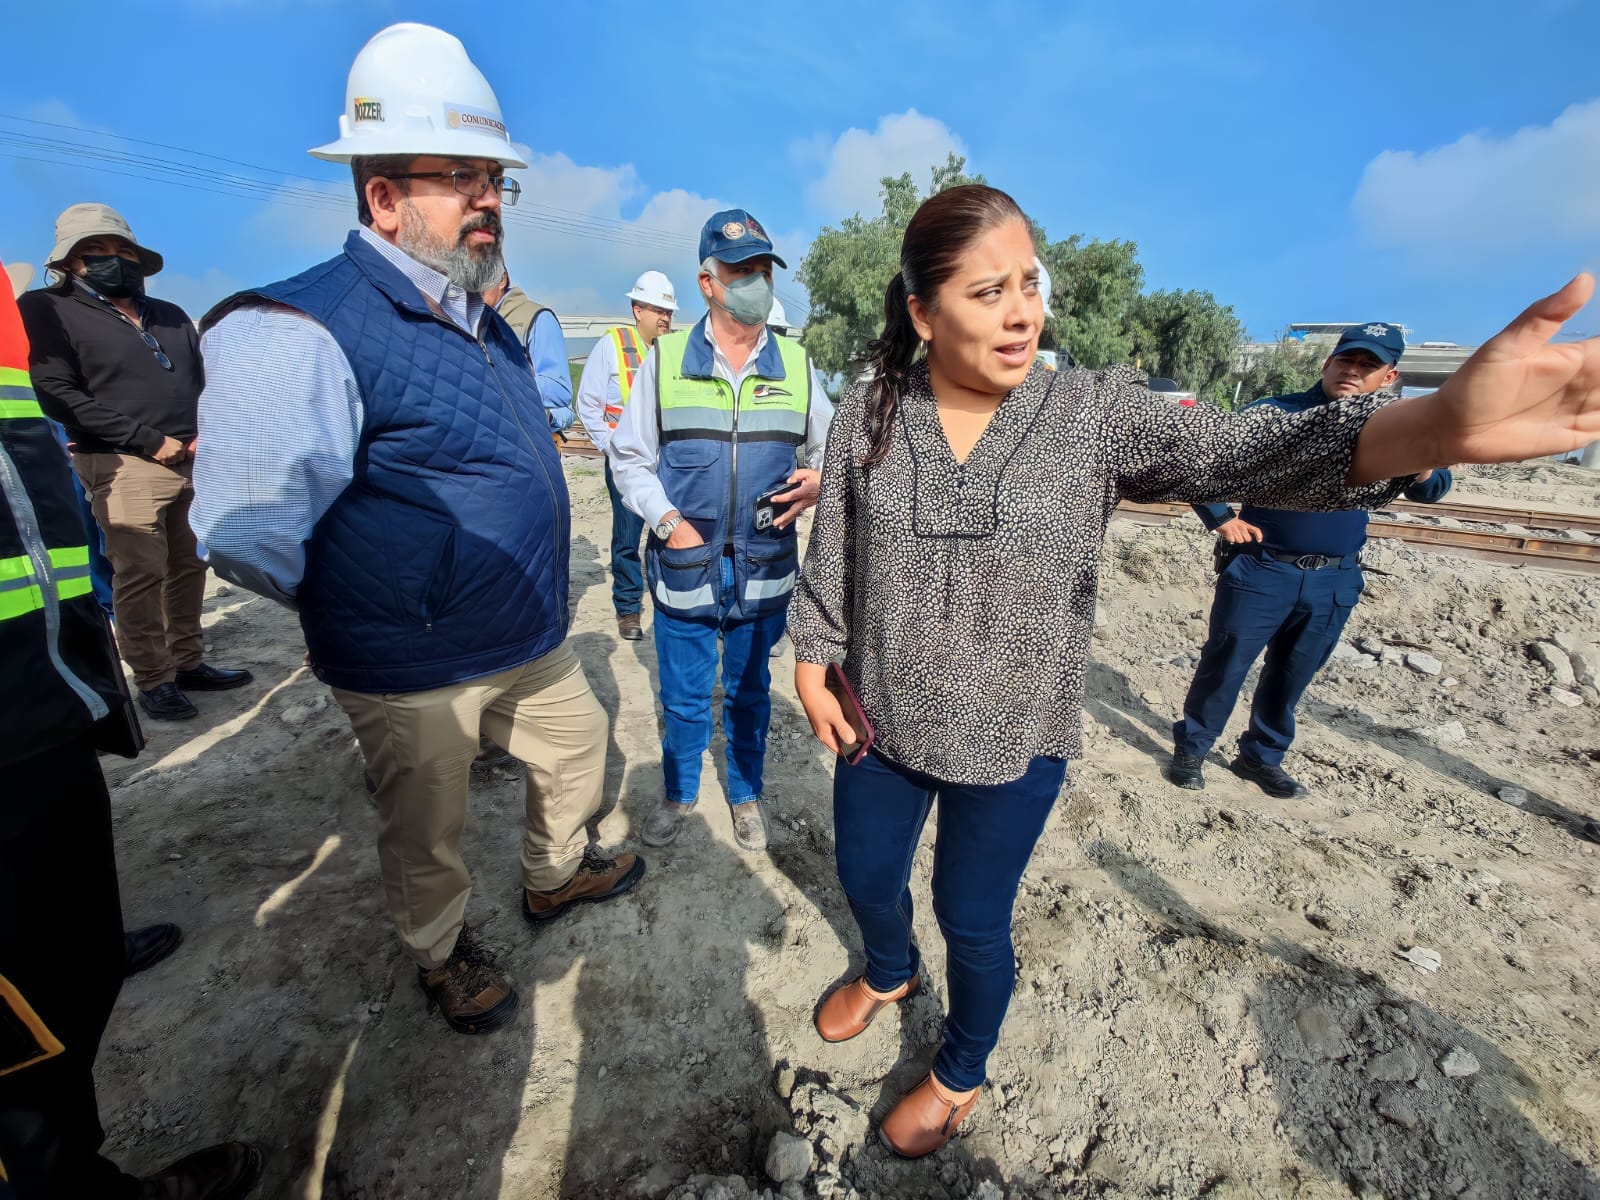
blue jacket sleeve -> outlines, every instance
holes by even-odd
[[[1235,518],[1235,513],[1229,505],[1221,503],[1210,503],[1208,504],[1194,504],[1190,506],[1208,530],[1214,531],[1221,525]]]
[[[539,389],[553,429],[561,433],[571,427],[575,419],[571,380],[564,341],[558,319],[553,311],[547,309],[539,313],[530,328],[528,349]]]
[[[1453,477],[1449,468],[1441,468],[1433,471],[1428,479],[1419,483],[1413,483],[1404,490],[1404,494],[1407,499],[1421,503],[1434,503],[1442,499],[1453,485]]]

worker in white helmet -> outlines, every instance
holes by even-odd
[[[779,336],[783,336],[787,334],[790,327],[786,312],[780,299],[775,296],[766,323],[769,331]]]
[[[527,766],[526,818],[521,851],[522,913],[531,923],[553,920],[578,902],[610,899],[634,886],[645,864],[632,853],[609,859],[588,846],[586,824],[601,803],[608,718],[568,644],[570,508],[562,471],[528,358],[510,326],[483,302],[483,291],[503,278],[501,206],[514,203],[520,190],[505,170],[526,165],[509,139],[497,98],[456,37],[409,22],[384,29],[363,48],[352,66],[338,140],[311,153],[352,167],[360,223],[340,254],[292,279],[242,293],[220,304],[201,322],[207,367],[193,522],[217,573],[298,610],[313,667],[350,719],[376,789],[379,864],[392,917],[431,1004],[457,1033],[480,1034],[507,1024],[518,1010],[517,993],[463,923],[472,882],[459,850],[480,729]]]
[[[604,453],[631,394],[635,376],[648,350],[660,335],[669,333],[677,304],[673,287],[663,272],[645,271],[625,297],[630,303],[633,324],[609,327],[590,352],[580,379],[577,400],[578,416],[595,446]],[[644,520],[625,506],[614,480],[608,455],[603,469],[612,511],[610,558],[613,583],[612,596],[620,637],[632,641],[642,640],[641,613],[644,584],[640,545],[644,532]]]

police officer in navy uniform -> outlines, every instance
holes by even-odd
[[[1265,649],[1265,659],[1253,699],[1250,722],[1230,769],[1274,797],[1291,799],[1308,793],[1281,765],[1295,734],[1294,711],[1303,693],[1332,652],[1365,585],[1359,560],[1366,538],[1366,511],[1302,512],[1245,506],[1237,516],[1225,503],[1193,506],[1206,526],[1218,534],[1217,555],[1221,565],[1206,644],[1174,731],[1174,753],[1165,773],[1170,782],[1193,791],[1204,789],[1202,761],[1222,732],[1250,667]],[[1347,328],[1323,367],[1321,381],[1306,392],[1256,401],[1292,413],[1337,399],[1394,388],[1405,343],[1400,326],[1375,321]],[[1419,475],[1403,494],[1412,501],[1437,503],[1452,486],[1451,472],[1441,469]]]

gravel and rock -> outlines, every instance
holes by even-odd
[[[1211,604],[1210,539],[1188,518],[1163,528],[1116,522],[1107,540],[1085,719],[1086,742],[1023,882],[1016,913],[1017,988],[981,1100],[950,1147],[919,1163],[898,1160],[874,1133],[886,1110],[925,1074],[940,1037],[945,959],[928,892],[936,814],[917,853],[911,883],[927,986],[851,1043],[823,1044],[810,1025],[818,998],[860,969],[860,943],[834,876],[829,766],[794,698],[791,664],[775,659],[767,796],[775,829],[770,856],[743,854],[733,841],[714,756],[690,824],[629,896],[530,931],[517,910],[520,775],[499,769],[477,775],[463,850],[477,882],[468,915],[523,995],[518,1020],[487,1038],[461,1038],[428,1013],[386,915],[373,850],[376,819],[344,716],[306,669],[293,615],[235,589],[212,588],[206,624],[217,658],[256,671],[248,689],[198,697],[199,722],[149,726],[152,746],[136,763],[108,759],[127,923],[178,920],[187,936],[176,956],[126,982],[98,1062],[109,1153],[138,1173],[212,1140],[246,1136],[266,1148],[265,1198],[600,1200],[1026,1200],[1033,1197],[1600,1198],[1600,847],[1578,835],[1600,812],[1599,578],[1532,572],[1373,542],[1366,590],[1344,641],[1302,703],[1290,769],[1312,789],[1306,799],[1272,800],[1224,769],[1248,712],[1242,703],[1195,794],[1170,787],[1159,775]],[[601,842],[628,847],[661,789],[653,643],[617,640],[604,562],[610,515],[597,463],[572,459],[574,646],[613,721]],[[1496,500],[1600,508],[1596,477],[1544,464],[1469,473],[1462,490],[1501,490]],[[1574,678],[1561,684],[1536,646],[1560,652]],[[1414,948],[1440,955],[1434,972],[1399,957]]]

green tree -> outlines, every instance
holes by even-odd
[[[1055,346],[1066,348],[1080,365],[1095,369],[1130,360],[1132,342],[1128,327],[1129,309],[1142,287],[1143,269],[1137,258],[1137,244],[1129,240],[1085,240],[1079,233],[1052,243],[1045,238],[1042,229],[1036,229],[1036,246],[1052,278],[1052,300],[1047,329]]]
[[[1210,291],[1160,291],[1134,298],[1128,315],[1133,354],[1147,374],[1169,377],[1185,388],[1217,401],[1232,400],[1234,371],[1243,329],[1230,306],[1220,305]]]
[[[1233,374],[1240,407],[1261,398],[1305,391],[1320,379],[1322,365],[1327,353],[1327,347],[1281,336],[1276,343],[1248,353]]]
[[[1052,300],[1040,344],[1066,348],[1077,362],[1092,369],[1134,360],[1137,347],[1146,348],[1198,390],[1223,394],[1239,326],[1232,313],[1204,292],[1163,293],[1142,302],[1143,271],[1134,241],[1087,239],[1078,234],[1053,242],[1037,223],[1030,228],[1037,251],[1052,276]],[[883,327],[883,294],[899,266],[899,250],[905,227],[924,197],[964,183],[984,183],[983,176],[968,174],[964,158],[950,154],[945,163],[931,169],[928,193],[920,193],[910,173],[882,179],[882,211],[871,217],[856,214],[820,231],[795,276],[808,291],[811,306],[801,339],[820,370],[848,374]]]
[[[867,343],[878,335],[883,325],[884,293],[899,267],[899,250],[905,227],[923,199],[909,173],[882,179],[883,211],[870,219],[857,213],[834,226],[822,228],[796,273],[797,280],[808,290],[811,306],[801,339],[816,365],[824,372],[853,373],[852,363],[864,354]],[[951,154],[944,165],[932,168],[928,196],[960,184],[985,182],[981,176],[967,175],[963,158]]]

